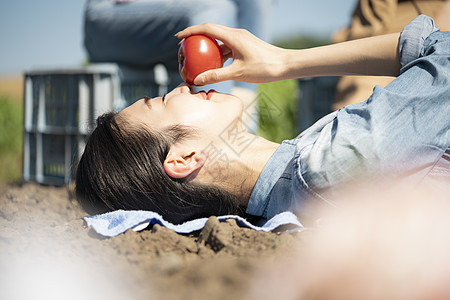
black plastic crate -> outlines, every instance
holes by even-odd
[[[96,119],[100,114],[111,111],[118,111],[144,96],[154,97],[165,93],[177,85],[180,79],[178,74],[168,74],[164,67],[158,66],[149,70],[137,70],[115,64],[99,64],[86,67],[74,68],[48,69],[35,70],[25,73],[24,88],[24,135],[23,180],[55,185],[64,185],[73,181],[75,173],[74,167],[83,153],[87,137],[94,128]]]

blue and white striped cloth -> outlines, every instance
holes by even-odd
[[[165,220],[157,213],[149,211],[133,210],[129,211],[121,210],[111,212],[87,217],[83,217],[88,225],[99,234],[106,237],[113,237],[125,232],[130,229],[137,231],[143,230],[150,225],[158,224],[173,230],[178,233],[190,233],[194,231],[201,230],[207,222],[208,218],[202,218],[191,220],[181,224],[175,225]],[[300,231],[305,229],[294,214],[290,212],[283,212],[275,216],[266,222],[259,226],[253,224],[241,217],[236,215],[227,215],[217,217],[220,222],[224,221],[228,219],[235,219],[239,226],[250,228],[255,230],[267,232],[272,231],[283,225],[289,225],[290,230]]]

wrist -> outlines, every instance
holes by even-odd
[[[308,73],[308,69],[307,65],[308,61],[307,58],[307,54],[305,50],[293,49],[283,49],[282,54],[282,58],[281,60],[283,65],[281,69],[281,76],[280,74],[281,79],[290,79],[301,78],[310,76]]]
[[[298,69],[297,65],[299,63],[295,61],[297,58],[294,53],[296,52],[296,50],[288,49],[281,49],[279,56],[277,61],[281,63],[279,64],[278,68],[275,70],[275,75],[274,75],[277,80],[291,79],[296,78],[295,74]]]

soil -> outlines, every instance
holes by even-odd
[[[345,195],[339,202],[341,208],[321,211],[321,220],[315,228],[299,233],[266,233],[238,227],[234,221],[218,222],[217,217],[211,217],[201,231],[188,235],[182,235],[158,225],[140,232],[129,231],[114,238],[103,238],[87,227],[82,219],[85,215],[74,198],[69,187],[54,187],[27,184],[0,187],[0,299],[78,299],[121,299],[320,299],[327,300],[396,299],[401,300],[450,299],[448,280],[450,273],[450,261],[447,256],[450,251],[450,198],[433,184],[430,189],[406,191],[402,189],[397,193],[361,189]]]
[[[250,299],[256,287],[253,281],[257,274],[263,272],[262,266],[269,265],[290,255],[300,242],[299,234],[281,233],[266,233],[239,227],[234,220],[219,223],[216,217],[210,217],[206,225],[201,231],[188,235],[182,235],[158,225],[140,232],[129,231],[114,238],[103,238],[87,227],[82,219],[85,214],[74,198],[69,187],[50,187],[30,183],[22,185],[9,185],[0,188],[0,299],[213,299]]]

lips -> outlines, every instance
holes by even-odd
[[[207,100],[207,93],[204,91],[199,91],[197,94],[201,95],[203,98],[203,99]]]
[[[212,89],[208,91],[206,100],[210,100],[213,95],[216,91]]]
[[[198,91],[200,92],[196,93],[202,96],[204,100],[210,100],[215,92],[216,92],[216,91],[212,89],[207,92],[203,91]]]

